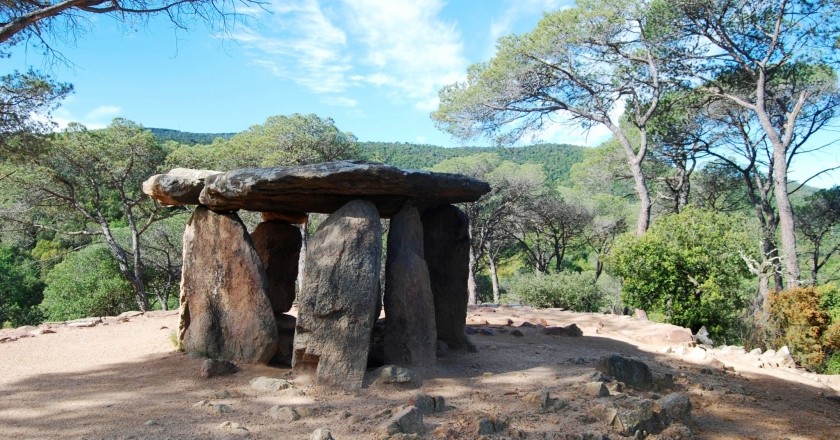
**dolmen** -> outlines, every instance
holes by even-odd
[[[402,169],[367,161],[340,161],[294,167],[249,168],[225,172],[179,169],[149,178],[143,185],[143,191],[164,205],[197,205],[184,231],[179,340],[184,351],[248,363],[288,362],[298,372],[314,372],[318,385],[360,389],[368,361],[372,329],[383,307],[385,312],[383,354],[385,363],[407,366],[434,365],[438,343],[444,343],[452,350],[466,350],[469,345],[465,335],[469,247],[468,218],[454,203],[475,201],[491,189],[487,183],[461,175]],[[330,214],[304,243],[299,225],[307,223],[310,213]],[[236,211],[241,210],[262,212],[262,221],[250,234]],[[380,274],[382,265],[382,218],[389,219],[383,278]],[[304,261],[298,296],[295,288],[300,260]],[[287,314],[296,300],[298,304],[298,318]]]

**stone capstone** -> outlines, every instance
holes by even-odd
[[[470,241],[469,237],[467,216],[455,206],[447,205],[425,212],[422,217],[424,248],[424,254],[428,269],[435,310],[435,319],[437,338],[445,342],[451,350],[469,350],[471,346],[465,335],[468,297],[467,282]]]
[[[303,284],[301,288],[294,344],[293,368],[297,370],[315,369],[317,385],[332,385],[349,389],[361,388],[367,363],[372,324],[372,315],[379,292],[379,280],[381,249],[381,227],[376,207],[370,202],[357,200],[346,204],[321,224],[308,243]]]
[[[181,288],[180,331],[180,341],[185,351],[211,357],[251,363],[267,363],[275,353],[277,340],[277,331],[271,304],[266,294],[266,277],[260,260],[240,219],[234,213],[217,213],[198,206],[186,227],[183,242],[183,263]]]
[[[434,365],[436,358],[436,335],[434,302],[430,285],[428,268],[423,258],[423,228],[417,208],[406,206],[391,219],[388,237],[385,290],[384,297],[385,322],[384,345],[384,361],[389,364],[412,366],[425,366]]]
[[[194,205],[199,203],[199,196],[204,187],[204,184],[207,177],[219,173],[218,171],[206,170],[198,170],[182,168],[175,168],[167,173],[155,175],[146,180],[142,185],[143,192],[164,205]]]
[[[329,214],[352,200],[365,200],[375,205],[382,217],[390,217],[399,211],[406,200],[411,199],[420,210],[445,204],[474,201],[491,189],[486,182],[460,175],[413,170],[404,170],[379,163],[362,161],[338,161],[325,163],[292,167],[252,168],[235,170],[207,177],[199,202],[212,209],[223,211],[245,209],[252,211],[298,213],[316,212]]]
[[[298,274],[298,265],[302,242],[301,231],[296,227],[288,223],[279,221],[265,221],[257,225],[251,235],[251,239],[263,265],[267,279],[267,294],[275,314],[285,313],[290,310],[295,298],[295,285]]]

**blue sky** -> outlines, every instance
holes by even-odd
[[[437,107],[437,91],[443,86],[465,78],[468,65],[488,60],[494,53],[496,40],[505,34],[526,32],[534,28],[544,12],[572,5],[568,0],[269,0],[265,10],[254,9],[249,24],[238,23],[224,36],[196,24],[190,31],[177,30],[165,20],[154,20],[149,24],[121,25],[106,17],[92,17],[89,32],[68,43],[52,42],[71,65],[51,62],[36,51],[18,48],[10,59],[0,60],[0,73],[32,65],[76,86],[74,93],[53,116],[58,123],[80,122],[92,128],[105,126],[114,116],[127,118],[147,126],[197,132],[239,132],[276,114],[311,113],[333,118],[340,129],[353,132],[362,141],[391,141],[453,146],[460,144],[435,128],[428,114]],[[531,140],[595,146],[610,137],[603,127],[587,132],[559,126]],[[840,163],[840,147],[835,146],[795,163],[793,176],[800,179],[816,167]],[[830,186],[834,179],[822,179],[819,186]]]

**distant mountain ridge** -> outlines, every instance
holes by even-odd
[[[422,144],[395,142],[359,142],[360,158],[384,163],[402,168],[413,169],[427,169],[447,159],[485,153],[496,153],[502,158],[519,164],[532,163],[543,165],[547,177],[550,181],[561,182],[568,180],[572,165],[583,160],[585,147],[566,144],[537,144],[520,147],[444,147]],[[148,128],[160,142],[171,140],[187,145],[210,144],[215,138],[229,139],[237,133],[194,133],[162,128]]]

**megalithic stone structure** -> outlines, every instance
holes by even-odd
[[[386,357],[395,364],[424,365],[434,364],[436,339],[444,341],[453,349],[469,349],[471,345],[464,334],[467,299],[466,283],[469,248],[468,222],[464,213],[450,204],[475,201],[491,189],[487,183],[461,175],[408,170],[366,161],[343,161],[294,167],[252,168],[224,172],[180,169],[150,178],[143,184],[144,192],[165,205],[199,205],[185,231],[180,340],[185,350],[246,362],[290,362],[298,372],[313,367],[319,384],[353,389],[361,387],[368,355],[370,334],[380,299],[381,218],[391,218],[386,276]],[[313,212],[332,214],[309,241],[302,285],[295,299],[296,261],[301,248],[297,227]],[[250,237],[234,211],[241,209],[262,212],[263,221]],[[296,298],[299,303],[298,319],[285,313]]]

